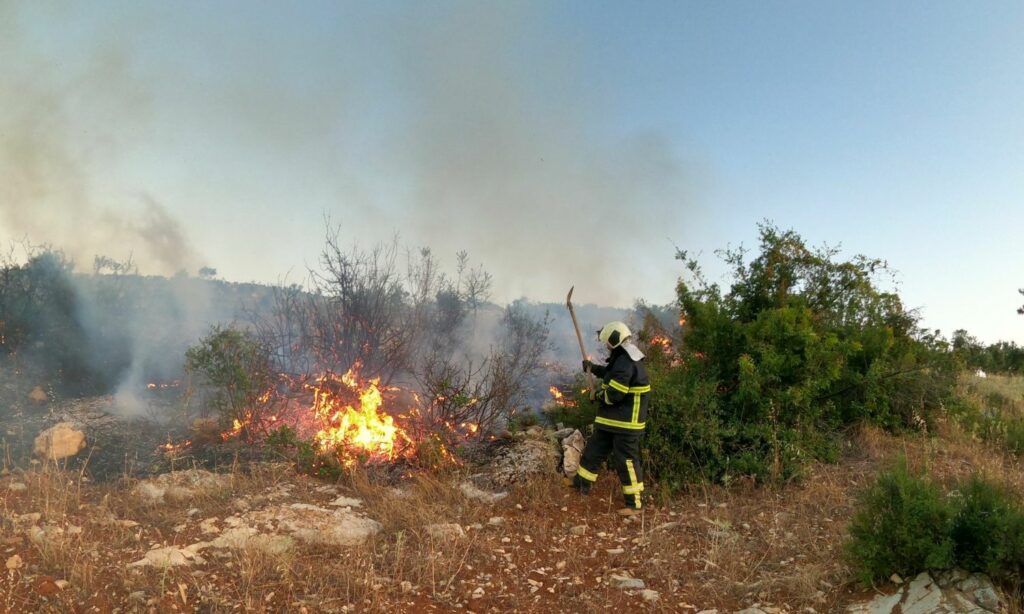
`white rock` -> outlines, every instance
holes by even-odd
[[[230,484],[230,477],[198,469],[166,473],[140,482],[134,487],[134,493],[145,502],[153,504],[162,503],[166,501],[177,502],[190,500],[198,496],[214,494],[227,488]]]
[[[492,504],[504,499],[508,496],[508,492],[491,492],[485,491],[477,487],[471,481],[464,481],[459,486],[460,491],[468,498],[481,501],[485,503]]]
[[[222,530],[216,525],[217,519],[215,518],[207,518],[200,522],[200,529],[202,533],[207,534],[211,534],[218,533]]]
[[[296,503],[288,505],[280,505],[225,518],[224,522],[228,528],[210,542],[201,544],[202,548],[256,549],[271,554],[280,554],[292,548],[296,539],[309,543],[336,546],[354,546],[362,543],[382,529],[382,525],[371,519],[361,515],[347,507],[339,509],[328,509],[309,504]],[[200,523],[206,533],[219,530],[212,524],[217,520],[212,518]]]
[[[609,576],[609,582],[612,587],[622,589],[644,589],[645,585],[643,580],[636,578],[634,578],[627,574],[614,574],[614,573]]]
[[[642,589],[639,594],[644,601],[652,603],[658,601],[660,594],[656,591],[649,589]]]
[[[280,525],[297,538],[310,543],[346,546],[359,545],[382,529],[382,525],[373,520],[359,515],[347,509],[329,510],[315,506],[303,504],[293,504],[278,514]]]
[[[187,566],[194,563],[199,564],[205,563],[205,560],[196,553],[192,546],[183,549],[175,546],[168,546],[151,550],[145,554],[143,559],[129,564],[128,567],[133,567],[150,566],[162,569],[178,566]]]
[[[587,525],[576,525],[569,529],[570,534],[574,535],[581,536],[585,534],[587,530]]]
[[[289,551],[294,546],[294,538],[274,533],[264,534],[251,527],[235,527],[225,531],[210,543],[193,544],[190,548],[200,550],[206,547],[225,548],[239,550],[253,550],[273,555],[279,555]]]
[[[467,536],[462,526],[456,523],[439,523],[429,525],[425,527],[428,534],[435,539],[446,540],[462,539]]]
[[[362,507],[362,501],[358,499],[344,496],[339,496],[328,504],[332,506],[356,508]]]
[[[555,431],[553,435],[556,439],[561,440],[571,435],[575,432],[579,432],[577,430],[570,427],[562,428]]]
[[[26,491],[27,485],[23,483],[19,482],[12,482],[7,485],[7,490],[14,492]]]
[[[86,445],[85,434],[69,422],[60,422],[40,433],[34,441],[34,454],[50,460],[59,460],[77,455]]]
[[[959,570],[938,574],[942,581],[938,583],[929,573],[921,573],[908,583],[899,588],[894,594],[877,596],[868,602],[850,605],[846,611],[851,614],[890,614],[897,612],[904,614],[951,614],[955,613],[986,614],[1003,611],[1005,602],[998,591],[985,576],[971,575]]]
[[[556,441],[543,437],[522,440],[496,453],[495,457],[489,461],[488,476],[493,483],[500,486],[524,482],[531,476],[541,474],[550,474],[556,471],[560,455],[559,448]]]
[[[471,597],[473,599],[477,599],[481,598],[485,595],[485,591],[482,587],[478,587],[472,592]]]
[[[505,522],[505,518],[498,516],[493,517],[489,517],[488,524],[492,526],[502,526]]]

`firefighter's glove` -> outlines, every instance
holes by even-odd
[[[594,366],[592,362],[586,359],[582,361],[582,364],[584,372],[593,372],[593,368]]]

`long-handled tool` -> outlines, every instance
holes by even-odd
[[[574,288],[574,286],[569,289],[566,301],[566,305],[570,313],[571,317],[579,344],[583,360],[586,361],[588,360],[582,336],[571,300]],[[592,401],[595,397],[596,391],[594,377],[588,366],[586,372],[588,379],[590,390],[589,394]]]

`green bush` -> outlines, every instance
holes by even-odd
[[[765,224],[760,227],[760,252],[750,260],[742,250],[719,252],[731,270],[731,285],[725,290],[704,280],[698,263],[681,251],[678,255],[690,272],[677,286],[678,304],[684,324],[671,352],[649,352],[648,364],[652,379],[651,414],[647,445],[653,471],[663,483],[678,484],[699,477],[726,481],[736,476],[751,475],[770,482],[799,476],[808,460],[831,460],[837,457],[836,435],[845,425],[866,420],[890,429],[928,429],[936,410],[951,398],[959,365],[940,336],[918,328],[916,315],[904,308],[897,294],[879,288],[879,279],[889,273],[884,262],[859,256],[843,262],[833,248],[810,249],[797,234]]]
[[[317,449],[313,442],[301,439],[293,428],[284,425],[269,432],[266,441],[268,453],[287,459],[295,464],[297,471],[317,475],[321,477],[336,477],[338,473],[336,464],[325,463],[323,456],[317,453]]]
[[[954,514],[938,487],[925,479],[910,474],[902,461],[893,470],[882,473],[861,500],[859,510],[852,519],[849,529],[850,538],[846,545],[848,561],[859,579],[866,584],[885,579],[894,573],[909,577],[924,570],[950,568],[954,561],[954,542],[950,535]]]
[[[911,475],[902,460],[893,470],[882,473],[863,496],[849,528],[849,538],[845,546],[847,559],[858,578],[866,584],[885,579],[894,573],[907,577],[923,571],[957,568],[985,573],[995,578],[1019,584],[1024,577],[1024,515],[1018,497],[1007,489],[975,475],[944,497],[939,487],[921,476]]]
[[[216,326],[199,343],[187,350],[185,368],[188,373],[200,376],[210,388],[209,404],[215,411],[222,426],[230,427],[236,422],[246,440],[252,440],[259,434],[265,434],[266,426],[263,422],[264,415],[274,402],[275,375],[267,349],[249,332],[229,327]]]
[[[974,476],[961,487],[961,494],[951,528],[951,537],[954,544],[954,555],[958,566],[970,571],[983,572],[995,577],[1003,576],[1018,577],[1024,553],[1024,515],[1017,506],[1017,500],[1004,488]]]

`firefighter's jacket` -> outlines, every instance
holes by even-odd
[[[637,361],[633,360],[625,349],[620,346],[612,350],[606,366],[592,365],[592,371],[595,376],[602,378],[601,388],[597,393],[598,408],[595,422],[596,428],[607,431],[622,433],[641,433],[645,427],[649,393],[651,389],[647,372],[641,360]]]

